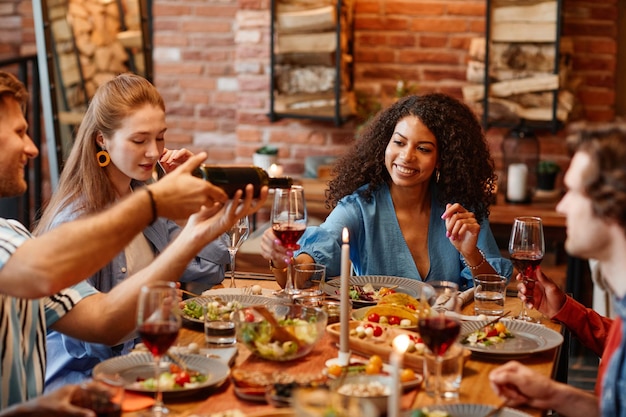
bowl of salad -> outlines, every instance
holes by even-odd
[[[244,307],[236,311],[234,317],[238,342],[242,343],[255,355],[261,358],[274,361],[288,361],[303,357],[309,353],[324,334],[327,323],[327,313],[321,309],[307,306],[286,304],[277,304],[275,305],[257,305]]]

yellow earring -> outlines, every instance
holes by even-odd
[[[105,167],[109,165],[110,161],[110,157],[107,151],[105,150],[100,150],[96,155],[99,167]]]

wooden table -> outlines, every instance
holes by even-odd
[[[227,410],[238,409],[247,415],[262,414],[277,410],[270,405],[241,400],[236,397],[232,383],[229,381],[212,393],[205,393],[199,398],[193,398],[177,403],[167,403],[173,416],[206,415]],[[252,357],[245,346],[239,346],[239,353],[234,364],[248,370],[256,370],[286,372],[295,374],[306,373],[318,373],[323,370],[325,360],[337,356],[337,348],[326,334],[310,354],[298,361],[285,363],[270,362]],[[504,362],[483,359],[471,356],[464,367],[459,402],[497,405],[501,402],[489,386],[488,375],[490,371]],[[545,352],[533,355],[521,361],[538,373],[552,377],[555,373],[560,351],[560,347]],[[415,408],[434,404],[434,400],[421,389],[403,395],[403,408]],[[185,328],[180,331],[179,344],[194,342],[204,345],[203,333]],[[506,300],[505,308],[515,314],[519,311],[520,303],[518,299],[510,297]],[[557,331],[561,331],[561,325],[541,317],[542,324]],[[519,408],[533,416],[543,416],[543,411],[529,408]],[[463,308],[464,314],[473,314],[473,302]],[[533,310],[528,313],[538,319],[540,314]],[[123,413],[127,417],[139,415],[136,413]]]

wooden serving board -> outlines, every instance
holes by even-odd
[[[350,336],[349,343],[350,350],[356,353],[366,356],[377,355],[381,357],[384,362],[389,363],[392,347],[391,343],[395,337],[401,334],[406,334],[418,336],[419,332],[389,326],[379,325],[385,329],[385,337],[377,338],[368,338],[362,339],[355,336]],[[420,373],[423,373],[424,360],[424,356],[415,352],[410,353],[406,352],[403,358],[403,366],[408,367]],[[334,342],[339,343],[340,333],[340,323],[335,323],[327,326],[326,332]],[[354,320],[350,322],[350,331],[361,325],[367,322]],[[465,362],[471,355],[471,351],[464,349],[463,352]]]

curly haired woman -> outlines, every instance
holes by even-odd
[[[309,227],[299,241],[300,249],[294,254],[284,248],[270,228],[264,233],[261,245],[262,256],[271,261],[270,265],[279,285],[285,286],[286,268],[293,254],[295,264],[315,262],[326,265],[328,276],[339,276],[342,229],[348,227],[350,239],[350,256],[356,275],[390,275],[423,280],[448,280],[458,283],[461,289],[473,286],[472,276],[494,272],[509,278],[512,273],[512,264],[502,257],[488,223],[489,208],[496,179],[493,162],[479,122],[470,109],[458,100],[442,93],[406,97],[380,112],[365,128],[353,147],[335,164],[334,177],[330,182],[327,201],[334,209],[320,227]],[[296,286],[307,286],[306,282],[296,282]]]

